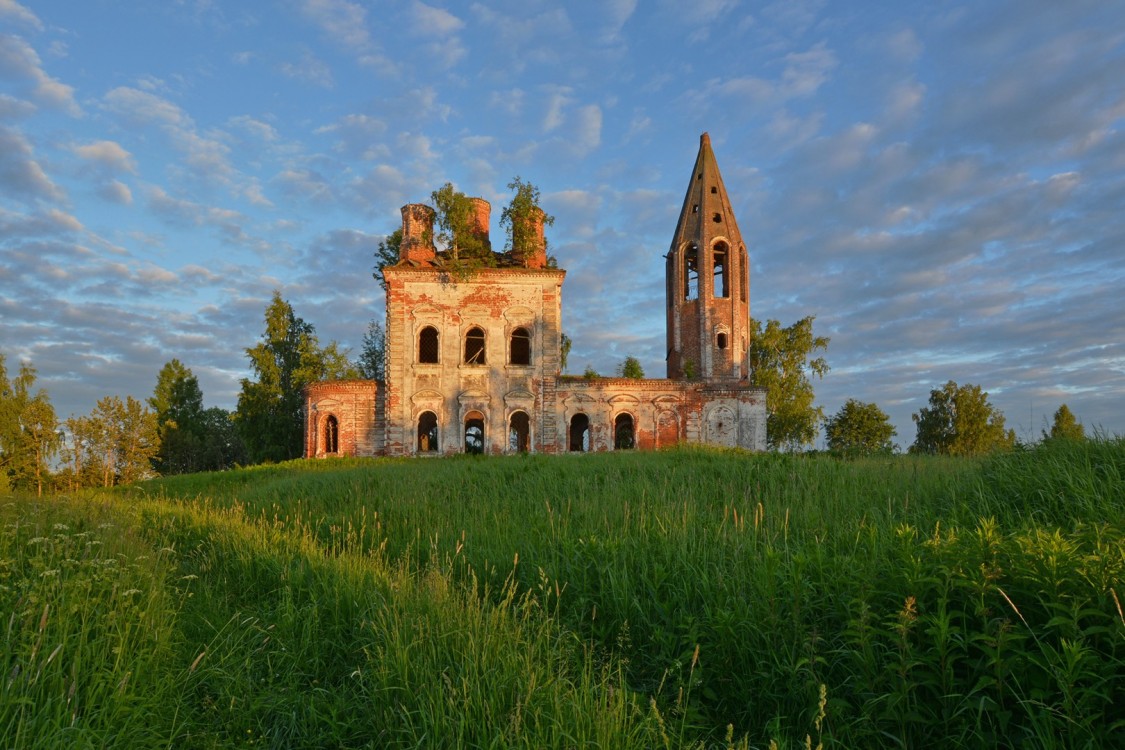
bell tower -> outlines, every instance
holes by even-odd
[[[708,380],[728,380],[747,378],[747,342],[749,319],[749,269],[748,256],[707,133],[703,133],[677,226],[667,256],[667,376],[671,379],[698,378]]]

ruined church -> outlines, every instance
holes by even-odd
[[[314,383],[305,390],[305,456],[392,456],[530,452],[551,453],[660,448],[687,442],[761,450],[766,448],[765,392],[748,381],[749,259],[708,138],[704,132],[666,262],[667,376],[661,380],[562,375],[562,290],[566,272],[548,261],[541,213],[531,220],[529,245],[505,262],[460,274],[450,271],[433,244],[435,211],[425,204],[404,205],[399,262],[382,269],[387,288],[385,381],[357,380]],[[474,199],[473,231],[487,248],[490,207],[484,199]]]

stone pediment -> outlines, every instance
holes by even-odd
[[[475,325],[482,321],[487,320],[490,316],[490,312],[487,308],[477,305],[470,305],[461,308],[459,312],[463,322]]]
[[[619,406],[630,405],[635,405],[640,403],[640,399],[630,394],[619,394],[612,397],[608,400],[610,404]]]
[[[504,400],[506,404],[511,405],[517,404],[521,405],[528,404],[533,404],[535,398],[532,393],[524,389],[515,389],[504,395]]]
[[[434,305],[429,303],[424,303],[411,310],[412,316],[416,319],[432,319],[442,315],[442,310]]]
[[[682,399],[678,396],[673,394],[661,394],[652,398],[652,403],[659,405],[672,405],[680,403]]]
[[[490,400],[490,395],[478,389],[469,389],[458,395],[458,402],[463,405],[468,404],[487,404]]]
[[[505,310],[504,315],[508,322],[514,324],[528,324],[533,322],[535,318],[535,312],[526,306],[515,306]]]
[[[429,389],[416,392],[411,397],[411,402],[417,405],[422,404],[439,404],[443,402],[444,398],[441,393]]]
[[[564,403],[569,406],[580,406],[591,405],[597,403],[597,399],[582,393],[575,393],[563,399]]]

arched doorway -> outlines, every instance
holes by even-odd
[[[478,411],[471,411],[466,416],[464,426],[464,447],[465,453],[469,454],[478,455],[484,453],[484,416]]]
[[[615,449],[620,450],[633,449],[635,446],[635,434],[634,421],[632,415],[627,413],[622,413],[616,417],[614,425],[614,434],[615,438],[614,445]]]
[[[530,451],[530,421],[526,412],[520,411],[516,411],[511,415],[509,429],[509,452],[525,453]]]
[[[586,452],[590,450],[590,426],[589,417],[583,413],[578,413],[573,416],[570,423],[569,438],[569,451],[574,452]]]
[[[417,434],[417,450],[420,452],[435,452],[439,450],[438,439],[438,424],[436,415],[431,411],[426,411],[419,414]]]
[[[334,415],[330,415],[325,419],[324,426],[323,446],[325,454],[334,454],[338,453],[338,420]]]

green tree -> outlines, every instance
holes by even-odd
[[[928,406],[911,416],[917,427],[916,438],[909,452],[962,456],[980,455],[997,450],[1012,448],[1015,444],[1014,430],[1005,430],[1004,415],[988,401],[988,393],[981,390],[980,386],[968,384],[959,387],[952,379],[939,389],[931,390]]]
[[[572,346],[572,341],[568,335],[564,333],[560,333],[560,371],[564,374],[567,368],[568,359]]]
[[[400,257],[400,249],[403,237],[401,226],[388,235],[380,242],[375,254],[375,263],[373,275],[384,291],[387,291],[387,283],[382,272],[384,268],[398,264]]]
[[[515,193],[510,203],[502,211],[500,224],[507,230],[506,250],[510,252],[516,260],[522,262],[526,254],[532,251],[532,246],[536,239],[533,229],[536,215],[540,214],[544,226],[552,226],[556,218],[544,212],[540,205],[540,190],[530,182],[523,182],[517,175],[507,187]],[[546,237],[543,242],[546,251]]]
[[[475,209],[473,200],[462,192],[455,190],[451,183],[446,182],[441,188],[432,192],[431,197],[436,214],[435,221],[438,228],[437,241],[445,246],[449,258],[456,262],[460,261],[468,267],[477,267],[488,264],[491,259],[491,249],[480,235],[473,231],[473,221]]]
[[[219,407],[213,407],[204,410],[202,417],[206,439],[202,454],[202,470],[219,471],[230,469],[247,462],[245,447],[236,427],[232,413]]]
[[[850,398],[836,414],[824,421],[828,447],[831,451],[845,455],[868,455],[876,453],[892,453],[897,448],[891,440],[896,434],[895,428],[890,424],[889,418],[875,403],[866,403]]]
[[[123,401],[117,396],[108,396],[99,400],[86,421],[68,420],[75,443],[72,454],[75,465],[74,473],[76,477],[91,477],[91,467],[96,466],[101,475],[95,480],[105,487],[135,482],[152,476],[152,463],[159,450],[159,429],[156,414],[130,395]]]
[[[750,380],[752,385],[767,388],[767,443],[772,449],[787,448],[791,450],[810,444],[815,440],[819,423],[824,419],[823,408],[813,406],[814,394],[810,376],[822,377],[830,369],[824,357],[812,357],[815,352],[826,350],[830,338],[813,336],[814,316],[809,316],[786,328],[777,321],[769,320],[763,329],[760,321],[751,320],[748,356],[751,370]]]
[[[364,336],[362,349],[355,366],[362,377],[382,382],[385,378],[386,362],[386,337],[383,327],[378,321],[373,319],[369,323],[368,328]]]
[[[304,386],[317,381],[357,377],[358,373],[334,342],[323,348],[319,345],[313,326],[295,315],[291,306],[276,290],[265,312],[266,329],[260,342],[246,352],[257,380],[242,379],[235,419],[249,461],[254,463],[285,460],[302,456]]]
[[[160,438],[160,448],[154,462],[154,468],[161,474],[179,474],[199,471],[204,468],[202,457],[207,440],[206,429],[203,419],[203,396],[197,379],[190,370],[177,359],[171,359],[159,372],[153,396],[148,399],[148,404],[155,412]]]
[[[95,451],[99,428],[92,416],[72,416],[63,423],[69,440],[69,446],[64,452],[66,479],[65,485],[72,491],[85,487],[99,486],[102,482],[103,473],[100,454]]]
[[[627,356],[623,362],[617,367],[617,376],[620,377],[634,379],[643,379],[645,376],[643,369],[638,359],[632,356]]]
[[[59,449],[60,442],[58,421],[46,391],[41,389],[33,393],[37,371],[29,364],[22,364],[18,375],[12,381],[8,378],[4,356],[0,354],[0,489],[11,488],[36,491],[39,495],[51,475],[50,462]]]
[[[1077,421],[1075,416],[1064,402],[1054,414],[1050,432],[1043,432],[1043,439],[1056,439],[1079,440],[1086,439],[1083,425]]]

